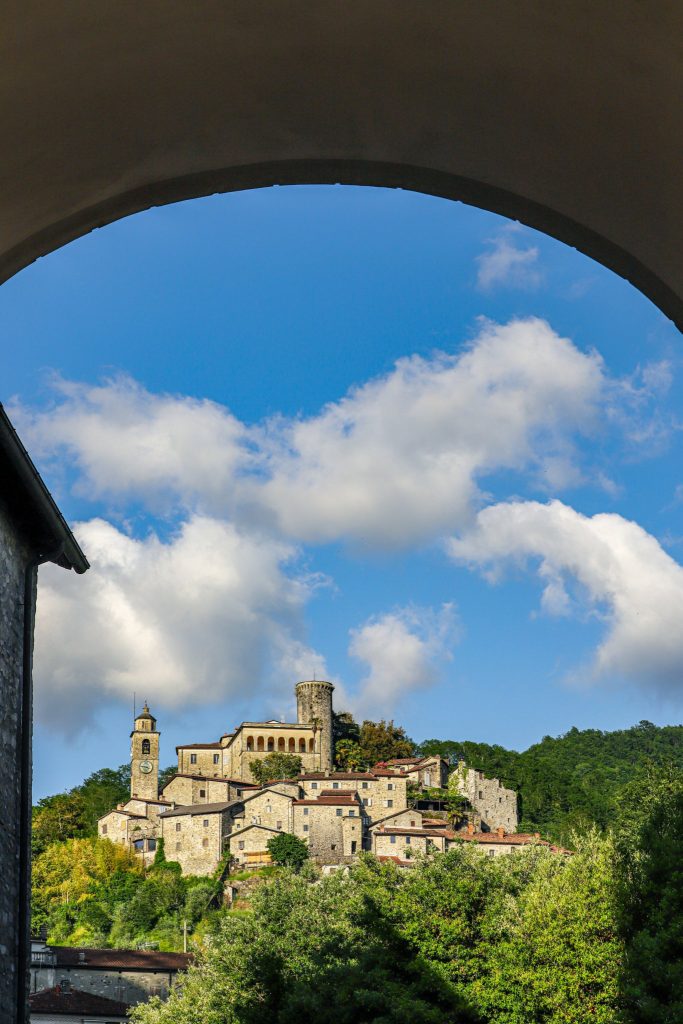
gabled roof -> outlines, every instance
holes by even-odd
[[[383,827],[375,830],[375,835],[399,835],[427,837],[445,837],[449,839],[459,838],[459,834],[449,829],[444,829],[440,828],[436,829],[415,828],[396,826],[394,827]]]
[[[231,832],[229,837],[231,841],[236,836],[241,834],[251,829],[258,829],[276,834],[280,834],[281,830],[275,829],[271,827],[259,824],[251,823]]]
[[[196,804],[192,805],[178,806],[168,811],[163,812],[158,816],[161,818],[169,818],[177,816],[200,816],[205,814],[220,813],[232,806],[236,804],[241,804],[243,800],[233,800],[225,802]]]
[[[128,1004],[76,989],[65,991],[58,985],[52,988],[29,994],[29,1003],[32,1021],[35,1014],[66,1015],[110,1018],[115,1017],[126,1018],[129,1008]]]
[[[85,964],[89,968],[150,971],[166,971],[185,970],[192,959],[191,954],[168,952],[139,950],[49,946],[45,947],[55,955],[57,967],[74,967]]]
[[[270,784],[250,793],[239,801],[241,803],[246,803],[262,795],[273,793],[287,800],[295,800],[290,794],[284,793],[274,788],[273,784]]]
[[[425,824],[425,820],[421,811],[410,808],[405,808],[396,810],[385,816],[374,821],[371,827],[371,830],[375,830],[384,823],[400,815],[412,813],[415,815],[417,821],[418,816],[423,826]]]
[[[301,799],[297,799],[293,800],[293,805],[303,806],[302,805],[323,807],[335,806],[358,807],[363,810],[362,803],[357,793],[352,790],[328,790],[322,792],[317,798]]]
[[[180,744],[175,747],[176,751],[183,749],[221,749],[222,746],[219,740],[215,742],[203,743],[198,743]]]
[[[14,520],[38,550],[50,555],[49,561],[82,574],[89,568],[89,563],[17,434],[1,403],[0,405],[0,477],[3,483],[3,500],[7,505]]]

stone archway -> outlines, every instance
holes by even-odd
[[[0,108],[5,152],[0,167],[0,280],[84,232],[153,205],[227,190],[283,183],[340,182],[409,188],[471,203],[520,220],[578,248],[628,279],[683,326],[683,212],[679,183],[683,149],[678,97],[683,93],[683,67],[676,44],[683,33],[683,7],[666,1],[653,6],[632,0],[596,7],[584,0],[552,5],[527,0],[482,4],[476,0],[348,0],[345,4],[309,4],[284,0],[207,0],[200,6],[177,0],[148,0],[123,6],[115,0],[100,0],[95,9],[74,0],[49,6],[30,0],[20,5],[5,1],[5,32],[0,43]]]

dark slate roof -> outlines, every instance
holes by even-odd
[[[180,744],[176,746],[176,752],[180,749],[220,749],[222,746],[219,740],[215,742],[203,743],[198,743]]]
[[[110,1018],[115,1017],[126,1018],[129,1008],[128,1004],[76,989],[64,991],[58,986],[30,994],[29,1003],[32,1021],[35,1014],[66,1015]]]
[[[223,811],[234,805],[243,803],[242,799],[224,802],[198,804],[183,806],[178,806],[168,811],[163,812],[158,816],[161,818],[168,818],[182,815],[199,816],[209,813],[218,813]]]
[[[57,967],[76,967],[86,965],[91,968],[97,968],[123,970],[166,971],[185,970],[193,958],[188,954],[145,950],[109,949],[49,946],[48,949],[55,954]]]
[[[48,554],[56,552],[50,560],[63,567],[83,574],[89,567],[89,563],[17,434],[2,405],[0,403],[0,479],[2,483],[2,498],[8,508],[13,519],[40,553]]]

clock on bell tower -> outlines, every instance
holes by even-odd
[[[159,733],[156,728],[156,720],[151,714],[146,701],[142,712],[135,717],[133,730],[131,734],[131,798],[158,800],[159,742]]]

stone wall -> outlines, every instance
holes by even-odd
[[[235,799],[237,794],[234,784],[224,779],[215,779],[197,775],[176,776],[167,783],[162,792],[165,799],[179,806],[188,806],[201,803],[216,803]]]
[[[229,811],[206,812],[197,807],[197,813],[164,816],[160,818],[165,856],[168,861],[174,861],[179,863],[184,874],[197,875],[208,875],[214,872],[225,850],[231,827],[231,817]]]
[[[348,808],[331,805],[309,805],[293,804],[293,833],[308,842],[311,858],[320,864],[346,863],[363,850],[363,826],[359,808],[353,808],[353,815]]]
[[[365,813],[371,822],[381,819],[394,811],[407,808],[407,780],[388,773],[381,776],[376,776],[369,773],[358,773],[354,778],[354,773],[330,773],[329,775],[316,778],[301,777],[301,785],[307,798],[315,799],[322,790],[337,789],[357,792],[363,803]],[[343,777],[349,775],[348,779]]]
[[[250,824],[262,825],[279,831],[292,832],[292,796],[279,792],[271,787],[255,794],[244,801],[243,812],[235,812],[233,823],[233,829],[238,829]]]
[[[499,780],[488,778],[479,770],[468,767],[462,761],[450,776],[449,786],[464,794],[481,817],[481,826],[484,831],[491,831],[501,827],[508,833],[516,831],[518,823],[517,798],[515,791],[503,787]]]
[[[323,770],[332,768],[334,760],[333,731],[333,718],[332,697],[334,686],[327,681],[301,681],[295,687],[297,703],[297,721],[301,724],[316,726],[316,739],[319,743],[320,755],[320,763],[319,767]]]
[[[268,840],[277,832],[263,826],[249,826],[230,836],[229,840],[231,857],[239,864],[255,863],[250,857],[259,854],[264,862],[269,861],[270,856],[267,849]]]
[[[146,1001],[153,995],[159,995],[162,999],[167,996],[177,975],[176,971],[125,971],[71,967],[40,966],[31,968],[30,990],[34,992],[53,987],[64,980],[69,980],[73,988],[132,1005]]]
[[[31,556],[31,549],[17,534],[4,508],[0,504],[0,801],[3,811],[3,820],[0,832],[0,1008],[8,1021],[16,1017],[17,963],[20,894],[19,889],[20,867],[19,829],[20,811],[20,781],[18,767],[18,733],[20,726],[23,658],[24,570]]]

